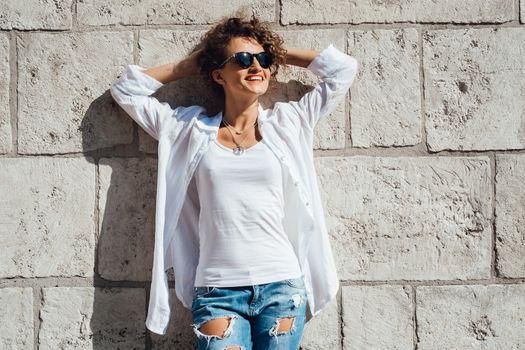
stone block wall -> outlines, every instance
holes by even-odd
[[[525,0],[408,1],[338,0],[224,1],[154,0],[132,1],[72,0],[34,1],[2,0],[0,8],[0,305],[0,349],[191,349],[195,345],[190,312],[180,305],[172,288],[173,318],[166,337],[150,333],[145,328],[153,250],[157,154],[156,141],[138,127],[112,99],[108,89],[129,63],[149,67],[183,58],[217,19],[245,5],[284,37],[286,45],[321,50],[330,43],[358,59],[360,70],[343,104],[316,127],[314,151],[318,179],[341,284],[337,300],[306,325],[301,349],[391,349],[402,350],[483,349],[525,349]],[[210,104],[210,93],[199,79],[184,79],[164,86],[155,96],[173,105]],[[263,101],[268,108],[277,100],[296,100],[320,81],[304,69],[293,67],[279,75],[280,87]]]

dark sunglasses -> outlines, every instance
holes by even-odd
[[[264,51],[259,53],[254,54],[247,52],[238,52],[229,57],[222,63],[218,67],[219,69],[223,67],[231,58],[235,58],[236,61],[240,67],[244,69],[249,68],[252,64],[255,56],[261,67],[266,69],[270,67],[272,63],[272,55]]]

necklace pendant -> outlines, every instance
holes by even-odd
[[[242,155],[244,152],[244,148],[241,146],[237,146],[233,151],[234,154],[238,155]]]

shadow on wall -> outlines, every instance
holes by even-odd
[[[94,295],[86,296],[93,299],[92,311],[86,306],[85,324],[80,325],[80,336],[95,349],[187,349],[195,347],[194,335],[190,325],[192,321],[191,312],[183,307],[171,289],[171,300],[172,316],[166,336],[160,336],[146,330],[144,323],[147,311],[153,257],[157,167],[157,142],[138,126],[130,127],[135,122],[116,104],[108,90],[90,104],[81,123],[83,150],[90,154],[98,165],[98,197],[99,228],[95,248]],[[222,101],[215,97],[207,83],[201,78],[186,78],[165,85],[152,96],[163,102],[169,102],[172,108],[197,104],[206,107],[208,115],[214,115],[222,109]],[[314,87],[291,81],[286,84],[278,83],[273,91],[261,98],[261,104],[266,108],[271,108],[275,102],[296,100]],[[102,149],[98,144],[109,143],[102,140],[113,140],[116,134],[118,139],[129,139],[129,143]],[[169,286],[173,288],[173,276],[171,272]],[[130,134],[123,138],[122,133]]]

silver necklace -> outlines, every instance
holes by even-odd
[[[240,135],[244,133],[253,127],[255,127],[258,123],[258,115],[253,125],[241,131],[239,131],[234,128],[223,118],[222,121],[225,125],[229,131],[236,146],[233,150],[233,153],[237,155],[241,155],[245,152],[245,148],[241,146],[241,145],[247,137],[248,135],[245,136],[239,143],[236,141],[231,129],[233,129],[235,133],[235,134]]]

